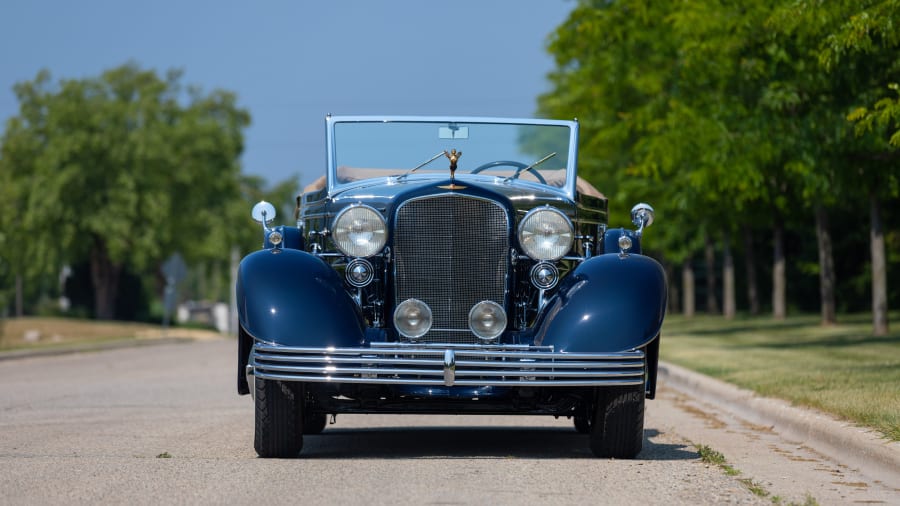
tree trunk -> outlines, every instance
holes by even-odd
[[[815,208],[816,229],[819,261],[820,283],[821,325],[832,325],[836,323],[835,291],[835,273],[832,244],[829,228],[827,210],[820,203]]]
[[[109,257],[106,246],[102,239],[96,237],[90,253],[91,277],[94,290],[95,313],[96,319],[107,320],[115,318],[115,308],[119,282],[121,266],[114,264]]]
[[[689,258],[683,262],[682,270],[683,312],[685,317],[690,318],[694,316],[695,312],[695,289],[694,274],[691,259]]]
[[[708,232],[705,235],[705,246],[704,250],[706,273],[706,312],[711,315],[719,312],[716,286],[715,247],[711,237]]]
[[[870,194],[870,210],[871,224],[870,237],[872,280],[872,301],[873,323],[873,334],[877,336],[887,335],[889,331],[887,293],[887,281],[885,245],[879,201],[876,193],[873,190]]]
[[[665,262],[664,266],[668,283],[668,297],[667,310],[673,313],[677,312],[680,307],[680,300],[678,286],[671,281],[675,279],[675,267],[669,262]]]
[[[723,242],[723,270],[722,274],[723,286],[723,314],[726,319],[733,319],[736,313],[735,292],[735,279],[734,264],[730,244],[730,234],[726,231]]]
[[[773,233],[773,287],[772,294],[773,318],[777,320],[783,320],[786,316],[786,270],[784,248],[784,226],[781,216],[776,215]]]
[[[239,325],[237,305],[236,290],[229,290],[230,304],[230,318],[229,333],[233,336],[237,336],[239,332]],[[240,261],[240,252],[237,246],[232,246],[230,254],[230,286],[235,287],[237,282],[238,274],[238,269]]]
[[[760,304],[759,299],[755,265],[755,253],[752,232],[749,226],[743,225],[742,232],[744,242],[745,256],[745,265],[747,288],[747,292],[750,314],[754,316],[760,314]]]
[[[15,313],[16,317],[21,318],[24,313],[23,302],[24,298],[23,293],[23,278],[21,274],[16,274],[15,279]]]

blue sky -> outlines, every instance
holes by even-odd
[[[33,79],[42,67],[51,71],[53,79],[97,76],[104,70],[131,61],[163,73],[168,68],[184,69],[183,83],[200,85],[206,91],[219,87],[238,93],[239,104],[249,110],[254,121],[247,131],[243,166],[245,172],[262,175],[272,182],[297,175],[303,185],[324,172],[324,114],[438,114],[523,117],[534,116],[537,95],[549,89],[546,75],[554,66],[545,48],[548,36],[576,5],[574,0],[490,0],[292,1],[80,0],[3,0],[0,4],[0,122],[18,112],[12,87],[15,82]]]

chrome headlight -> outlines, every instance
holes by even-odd
[[[376,254],[382,250],[387,240],[386,224],[381,214],[371,207],[360,205],[346,208],[338,214],[334,221],[333,232],[333,239],[339,250],[347,256],[356,257],[368,257]]]
[[[525,253],[534,260],[557,260],[570,251],[574,238],[574,229],[572,223],[564,213],[557,209],[548,206],[534,209],[526,214],[519,226],[518,233],[518,240]]]

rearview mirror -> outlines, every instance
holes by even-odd
[[[452,123],[445,127],[439,127],[439,138],[444,139],[468,139],[468,127],[461,127]]]

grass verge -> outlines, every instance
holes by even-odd
[[[201,329],[173,328],[164,331],[161,326],[157,325],[129,322],[118,322],[46,317],[25,317],[0,320],[0,351],[9,351],[23,349],[38,349],[107,342],[159,338],[168,336],[200,339],[221,336],[214,331]]]
[[[662,359],[757,392],[762,395],[781,398],[802,406],[812,407],[878,430],[891,440],[900,442],[900,331],[894,330],[888,336],[876,337],[871,334],[871,318],[867,315],[843,315],[838,325],[821,327],[817,315],[794,316],[782,321],[776,321],[768,317],[739,317],[730,321],[718,316],[699,316],[689,319],[676,315],[669,315],[664,326],[660,352]],[[897,323],[900,313],[892,313],[892,320]]]

